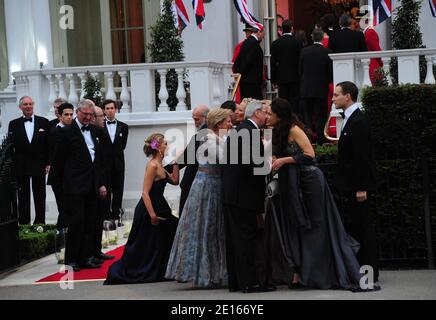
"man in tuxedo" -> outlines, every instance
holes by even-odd
[[[358,95],[358,89],[354,83],[350,82],[342,82],[336,85],[333,97],[333,101],[338,109],[342,109],[344,119],[343,128],[340,137],[338,147],[338,171],[336,177],[336,187],[341,194],[342,204],[342,210],[346,227],[351,236],[355,238],[360,244],[360,248],[357,257],[361,265],[369,265],[373,267],[374,273],[374,282],[378,281],[378,271],[377,250],[375,230],[373,223],[373,217],[370,209],[371,193],[374,188],[374,179],[373,162],[371,146],[370,128],[366,117],[361,111],[356,103]]]
[[[198,149],[200,145],[201,138],[207,136],[207,125],[206,120],[209,109],[206,105],[201,105],[192,110],[192,117],[194,121],[197,132],[190,140],[182,155],[178,157],[177,161],[180,170],[186,167],[180,184],[181,192],[179,206],[179,217],[181,217],[185,203],[189,194],[190,190],[198,169],[198,163],[196,155]],[[172,165],[165,166],[165,169],[170,172],[172,169]]]
[[[56,147],[58,147],[59,139],[59,131],[64,127],[71,124],[73,120],[74,106],[69,103],[64,103],[57,107],[59,114],[59,123],[55,126],[50,128],[49,139],[50,169],[47,181],[47,185],[51,185],[55,197],[58,210],[57,229],[61,230],[67,227],[66,215],[67,217],[62,181],[60,174],[62,171],[55,162]]]
[[[241,47],[240,52],[235,61],[233,68],[236,73],[240,73],[241,75],[240,85],[241,99],[246,98],[263,99],[262,89],[263,79],[263,57],[264,57],[262,48],[259,46],[264,36],[264,30],[254,29],[256,32],[254,33],[244,41]]]
[[[106,117],[104,125],[104,129],[108,144],[105,144],[107,156],[105,158],[105,168],[108,175],[108,195],[106,199],[107,205],[106,209],[110,213],[110,217],[115,220],[120,218],[121,214],[122,203],[124,186],[125,166],[124,151],[126,147],[129,132],[127,124],[116,119],[116,116],[118,109],[116,102],[112,100],[106,100],[101,104]]]
[[[232,125],[235,126],[236,122],[236,113],[235,115],[236,107],[236,102],[232,100],[228,100],[221,104],[220,108],[225,109],[227,109],[231,111],[230,117],[231,116]]]
[[[359,52],[363,52],[367,51],[367,46],[365,40],[364,34],[361,32],[352,30],[351,28],[352,18],[348,15],[345,14],[340,17],[340,22],[341,30],[335,32],[330,36],[329,41],[329,48],[335,53]]]
[[[97,134],[96,127],[90,124],[93,114],[93,102],[89,100],[82,100],[79,104],[76,112],[77,116],[70,126],[66,126],[59,131],[59,141],[54,160],[62,170],[61,175],[68,213],[68,231],[66,244],[65,263],[69,265],[77,272],[81,268],[96,268],[100,267],[101,260],[93,256],[93,232],[97,217],[97,196],[104,198],[107,194],[105,178],[101,163],[102,159],[101,142]]]
[[[300,78],[299,73],[299,63],[301,51],[303,47],[303,42],[292,34],[293,28],[291,20],[284,20],[282,24],[283,35],[271,44],[271,79],[274,89],[278,87],[279,97],[283,98],[289,101],[291,104],[295,113],[299,113],[299,107],[298,103],[299,97]]]
[[[19,224],[30,224],[31,220],[30,207],[30,179],[32,182],[32,188],[35,207],[35,217],[34,224],[45,224],[45,209],[46,191],[45,176],[49,170],[49,151],[48,143],[49,121],[45,118],[34,115],[34,103],[31,97],[25,96],[19,100],[19,107],[23,114],[23,116],[9,122],[8,132],[12,135],[15,151],[15,166],[18,189],[18,202]]]
[[[55,116],[57,118],[55,118],[49,122],[50,124],[50,128],[54,128],[60,122],[60,118],[61,116],[58,109],[60,105],[67,102],[65,99],[61,98],[56,98],[54,101],[54,105],[53,105]]]
[[[254,100],[247,105],[246,120],[229,133],[225,147],[227,163],[223,167],[222,181],[224,210],[226,226],[226,241],[227,263],[230,291],[237,291],[241,290],[245,293],[271,291],[276,288],[260,285],[256,275],[256,267],[255,263],[257,234],[257,215],[264,213],[265,185],[265,175],[257,175],[255,169],[263,166],[263,163],[258,163],[254,157],[255,153],[263,156],[264,151],[260,133],[260,129],[264,128],[268,117],[266,105],[262,105],[260,101]],[[237,161],[234,160],[237,155]]]
[[[328,115],[328,108],[326,101],[328,96],[329,84],[332,80],[333,76],[332,71],[332,62],[329,56],[330,50],[324,47],[321,42],[324,36],[324,30],[315,28],[312,34],[313,45],[303,48],[300,61],[300,70],[301,78],[300,107],[306,127],[312,129],[313,119],[314,115],[316,119],[316,126],[317,144],[322,145],[326,140],[324,137],[324,128]]]

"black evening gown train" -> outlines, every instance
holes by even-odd
[[[142,198],[139,200],[134,213],[134,218],[131,231],[121,259],[114,263],[109,270],[104,285],[143,283],[165,281],[164,277],[171,249],[178,223],[178,219],[171,214],[171,210],[163,194],[168,180],[169,179],[165,178],[154,182],[149,193],[153,207],[157,215],[166,220],[159,220],[159,224],[155,226],[151,224],[150,218]]]
[[[313,165],[284,165],[278,172],[279,177],[278,181],[280,194],[268,200],[265,227],[269,244],[270,262],[268,267],[274,282],[285,282],[290,283],[292,272],[298,272],[302,285],[310,288],[329,289],[335,288],[352,289],[359,286],[360,274],[360,266],[356,257],[359,245],[353,238],[346,233],[332,194],[321,170]],[[285,151],[280,153],[279,157],[292,156],[302,152],[296,143],[291,143]]]

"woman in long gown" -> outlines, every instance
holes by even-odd
[[[313,164],[315,153],[302,125],[292,113],[290,103],[280,98],[273,101],[272,106],[272,113],[268,123],[274,125],[273,139],[274,153],[272,169],[278,170],[280,197],[279,219],[281,223],[279,232],[283,246],[282,250],[289,267],[295,271],[290,288],[299,286],[323,289],[337,288],[354,289],[358,287],[360,279],[360,267],[355,255],[360,245],[346,233],[332,195],[321,170]]]
[[[207,122],[209,133],[198,149],[197,156],[199,167],[191,188],[180,219],[167,268],[165,278],[174,279],[180,282],[191,282],[194,287],[209,288],[226,285],[227,277],[225,242],[224,217],[222,210],[221,189],[221,170],[219,166],[219,161],[223,155],[224,136],[232,126],[229,109],[214,109],[208,113]]]
[[[177,185],[179,181],[179,172],[178,165],[174,163],[172,175],[165,171],[161,164],[168,146],[162,134],[153,134],[145,140],[144,153],[151,158],[146,167],[142,196],[136,207],[131,231],[122,258],[113,264],[108,271],[107,278],[104,284],[122,284],[156,282],[165,280],[164,275],[178,222],[177,218],[172,215],[171,210],[163,194],[167,183]]]

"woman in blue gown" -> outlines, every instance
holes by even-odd
[[[146,167],[142,196],[136,207],[131,231],[122,258],[113,264],[108,271],[107,278],[104,285],[119,284],[142,283],[164,281],[165,272],[178,221],[172,214],[171,210],[163,194],[167,183],[177,185],[179,181],[179,172],[178,165],[174,163],[172,174],[167,173],[161,164],[168,146],[162,134],[153,134],[145,140],[144,153],[151,158]]]
[[[179,222],[166,273],[166,278],[176,280],[180,282],[191,282],[194,287],[208,288],[226,285],[227,277],[225,242],[224,217],[222,210],[221,189],[221,171],[219,163],[223,156],[223,147],[225,140],[224,136],[231,127],[230,109],[214,109],[207,115],[207,123],[209,132],[199,148],[197,154],[199,168],[191,188]]]

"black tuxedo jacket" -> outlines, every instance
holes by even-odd
[[[367,51],[366,41],[363,33],[359,31],[355,31],[348,28],[345,28],[341,30],[333,33],[329,40],[329,48],[335,53],[360,52]]]
[[[262,167],[262,164],[255,164],[253,160],[251,146],[252,146],[253,132],[256,128],[251,121],[245,120],[235,130],[231,130],[227,139],[225,147],[225,157],[227,164],[223,165],[223,176],[222,180],[223,192],[223,201],[224,205],[235,206],[251,214],[261,214],[264,210],[265,190],[266,184],[264,175],[254,175],[253,171],[255,167]],[[247,147],[251,154],[249,164],[242,164],[243,143]],[[231,157],[230,150],[238,150],[238,164],[230,164]],[[245,141],[237,137],[241,130],[248,130],[250,141]],[[262,156],[264,152],[262,141],[259,139],[260,147],[260,152]],[[238,144],[236,146],[232,146],[233,142]]]
[[[50,128],[49,135],[49,163],[51,167],[50,170],[47,181],[47,185],[61,185],[62,183],[60,173],[63,170],[58,168],[60,164],[55,163],[55,159],[56,151],[60,142],[59,140],[61,127],[54,126]]]
[[[241,74],[241,82],[259,84],[263,82],[263,51],[260,45],[259,41],[257,41],[255,37],[251,36],[245,40],[241,47],[240,52],[234,64],[234,68],[235,72]]]
[[[58,118],[56,118],[54,119],[49,121],[49,124],[50,128],[55,128],[59,122],[60,122]]]
[[[291,83],[298,83],[300,79],[299,74],[299,61],[301,52],[303,45],[301,41],[294,36],[289,35],[285,35],[275,40],[271,45],[271,77],[272,83],[282,84]]]
[[[332,51],[319,44],[315,44],[302,49],[300,64],[301,81],[300,86],[301,90],[300,94],[301,98],[327,98],[328,94],[329,84],[333,80],[332,61],[328,55]]]
[[[180,183],[180,187],[183,189],[190,189],[195,178],[198,168],[198,163],[196,155],[198,149],[201,143],[201,139],[206,136],[207,132],[207,126],[205,123],[200,129],[191,139],[184,151],[184,152],[177,161],[179,165],[179,170],[185,168],[185,173],[184,171],[183,177]],[[172,171],[172,165],[171,168],[168,168],[167,171]]]
[[[65,194],[80,195],[88,195],[93,192],[97,192],[100,187],[106,185],[104,171],[102,168],[102,159],[101,140],[98,136],[97,128],[90,124],[90,130],[95,149],[95,159],[93,163],[84,138],[80,129],[74,119],[72,124],[59,130],[59,142],[57,146],[54,161],[55,165],[61,170],[60,175],[62,180],[63,188]]]
[[[369,124],[365,115],[358,108],[350,117],[342,131],[338,145],[338,169],[336,185],[339,190],[347,194],[351,194],[360,191],[373,191],[374,175],[370,131]]]
[[[107,161],[109,162],[104,164],[108,168],[113,168],[117,171],[125,171],[125,164],[124,151],[126,147],[129,132],[127,124],[117,120],[117,127],[113,144],[109,134],[105,120],[104,129],[104,136],[103,136],[105,140],[103,145],[105,154],[104,159],[105,163]]]
[[[8,133],[12,134],[12,138],[15,150],[15,161],[16,175],[19,176],[45,175],[45,168],[49,162],[48,145],[49,121],[45,118],[37,116],[34,116],[34,131],[32,141],[33,142],[29,143],[24,124],[24,118],[21,117],[11,121],[8,128]]]

